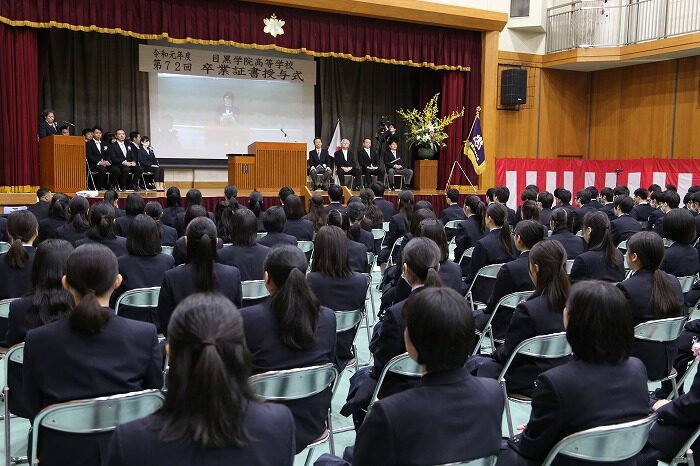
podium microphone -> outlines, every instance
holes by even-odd
[[[70,126],[75,127],[75,124],[72,123],[68,121],[62,121],[62,123]]]

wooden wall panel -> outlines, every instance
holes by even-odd
[[[590,74],[585,73],[560,70],[546,70],[542,70],[542,91],[540,115],[538,158],[553,158],[562,156],[584,158],[587,154],[587,134],[589,111]]]
[[[528,87],[534,86],[534,92],[528,94],[528,103],[516,111],[498,108],[497,112],[498,122],[498,135],[496,145],[496,157],[501,158],[522,158],[535,157],[537,152],[537,126],[539,99],[539,83],[541,68],[528,67]],[[502,70],[512,67],[507,65],[499,64],[498,75],[498,97],[500,103],[500,75]]]
[[[700,158],[700,102],[700,57],[690,57],[679,61],[678,87],[675,131],[674,158]]]

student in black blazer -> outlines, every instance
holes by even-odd
[[[321,227],[327,225],[327,216],[326,212],[324,208],[324,202],[323,197],[319,194],[314,193],[311,197],[309,204],[309,208],[308,213],[303,217],[311,222],[314,226],[314,230],[317,232]]]
[[[482,201],[476,196],[470,195],[465,198],[464,205],[464,211],[467,218],[458,224],[455,237],[455,243],[454,260],[459,263],[465,251],[470,248],[475,246],[477,242],[485,235],[486,231],[485,223],[486,207]],[[469,259],[465,258],[461,263],[462,274],[466,276],[469,269]]]
[[[540,335],[545,335],[564,331],[564,324],[562,314],[569,289],[569,283],[565,267],[565,252],[560,244],[553,242],[540,242],[533,247],[529,254],[529,266],[535,290],[529,299],[519,304],[514,311],[504,337],[504,343],[488,356],[478,356],[469,361],[468,369],[480,376],[497,378],[499,374],[517,346],[527,339]],[[519,393],[531,397],[535,386],[535,381],[539,374],[566,362],[567,358],[545,359],[518,356],[513,361],[506,375],[506,386],[509,393]]]
[[[695,219],[691,213],[685,209],[673,209],[666,214],[663,219],[663,227],[665,238],[673,242],[670,247],[665,248],[664,260],[661,265],[660,269],[668,273],[677,277],[691,276],[697,274],[700,270],[700,258],[698,254],[698,250],[691,245],[695,239]]]
[[[34,329],[27,333],[24,352],[23,378],[25,399],[32,420],[42,408],[52,404],[81,399],[118,394],[147,389],[158,389],[163,387],[162,364],[163,360],[154,325],[113,316],[113,311],[107,307],[110,295],[122,280],[118,273],[117,259],[111,251],[102,245],[90,244],[77,248],[68,259],[63,284],[72,294],[76,304],[69,317]],[[37,454],[42,463],[48,465],[83,464],[100,464],[106,456],[107,445],[111,433],[88,435],[60,433],[48,430],[43,433]]]
[[[349,149],[350,144],[349,140],[345,138],[341,140],[341,149],[336,151],[334,154],[334,165],[336,170],[336,174],[340,182],[341,186],[345,186],[345,176],[350,175],[354,177],[354,181],[350,181],[353,185],[359,182],[360,170],[356,163],[354,155]]]
[[[635,325],[652,320],[682,316],[684,300],[679,282],[675,277],[664,272],[659,268],[664,256],[663,240],[653,232],[639,232],[632,236],[627,242],[627,262],[633,273],[629,278],[617,285],[623,292],[630,304]],[[676,342],[663,343],[639,340],[634,342],[632,354],[640,359],[645,363],[650,380],[658,379],[668,375],[677,351]]]
[[[183,234],[175,243],[173,251],[173,258],[174,256],[176,266],[185,263],[187,260],[187,243]],[[192,205],[186,210],[184,219],[182,223],[186,226],[194,219],[200,217],[209,218],[207,210],[202,205]],[[217,249],[223,249],[223,241],[221,238],[217,238]]]
[[[251,371],[249,351],[246,347],[241,315],[227,299],[215,294],[195,294],[182,302],[173,316],[168,334],[169,365],[168,386],[163,407],[150,416],[119,426],[112,436],[106,466],[128,466],[185,465],[212,466],[224,464],[250,464],[292,466],[294,453],[294,420],[288,409],[278,404],[260,402],[249,387],[248,380]],[[209,370],[200,371],[203,366]]]
[[[118,257],[127,254],[126,243],[126,238],[117,236],[114,231],[115,218],[114,215],[114,210],[108,203],[100,203],[93,206],[90,210],[90,226],[86,233],[86,238],[76,241],[76,246],[89,243],[98,243],[106,246]]]
[[[404,190],[399,193],[398,198],[398,213],[394,214],[389,221],[389,228],[384,240],[384,247],[377,258],[380,265],[385,264],[388,260],[393,246],[397,239],[409,233],[414,209],[414,196],[412,191]],[[394,259],[397,258],[395,253]]]
[[[554,201],[553,195],[545,190],[544,192],[538,193],[537,200],[538,207],[540,207],[540,221],[545,227],[549,228],[552,211],[551,207]]]
[[[553,195],[555,199],[556,208],[561,208],[567,210],[567,228],[573,233],[580,231],[580,220],[576,214],[575,210],[570,203],[572,198],[572,194],[569,190],[562,188],[558,188],[554,190]]]
[[[39,233],[38,242],[41,242],[49,238],[57,238],[57,229],[65,225],[67,220],[69,217],[68,209],[69,197],[61,193],[55,193],[52,197],[48,216],[45,218],[39,221]]]
[[[365,276],[352,270],[349,263],[347,246],[349,242],[343,230],[336,226],[326,226],[320,229],[315,242],[314,256],[307,279],[310,287],[322,305],[336,311],[344,311],[364,309],[368,285],[368,281]],[[351,346],[357,329],[351,329],[339,334],[337,340],[337,348],[335,352],[338,366],[343,368],[346,361],[354,357]]]
[[[189,295],[202,292],[218,292],[225,296],[239,308],[242,303],[242,291],[240,273],[238,268],[217,263],[217,246],[216,227],[212,221],[206,217],[197,217],[188,224],[186,240],[186,265],[169,270],[165,273],[160,292],[157,311],[161,330],[165,332],[173,312],[178,304]]]
[[[257,231],[257,220],[254,214],[249,210],[245,208],[240,208],[232,213],[231,220],[229,224],[230,238],[233,244],[224,248],[218,252],[218,262],[223,264],[238,267],[242,281],[263,279],[263,264],[270,248],[256,243]]]
[[[166,206],[163,210],[163,214],[161,219],[162,223],[171,227],[176,228],[178,215],[184,213],[185,209],[181,205],[181,196],[179,188],[172,186],[166,191]]]
[[[196,206],[201,207],[206,212],[206,216],[216,224],[216,218],[214,213],[208,211],[202,204],[202,193],[197,189],[194,188],[187,191],[185,198],[185,209],[181,212],[177,214],[174,226],[178,232],[178,236],[184,236],[188,224],[187,215],[187,211]]]
[[[358,152],[358,161],[361,168],[362,175],[364,175],[364,186],[369,186],[374,175],[378,181],[383,180],[385,172],[382,167],[380,161],[380,155],[378,151],[373,151],[371,147],[372,142],[372,138],[363,138],[362,147]]]
[[[542,238],[542,226],[538,221],[530,220],[521,220],[516,226],[514,240],[515,245],[520,254],[512,261],[505,263],[498,272],[491,296],[486,303],[486,309],[484,313],[475,315],[475,323],[478,330],[483,330],[489,318],[502,298],[511,293],[534,290],[534,285],[530,276],[529,259],[529,252]],[[495,338],[502,339],[504,336],[511,318],[511,313],[501,309],[491,322],[492,330]]]
[[[459,190],[451,188],[446,191],[446,198],[448,206],[441,213],[439,219],[442,223],[444,225],[451,221],[463,221],[467,218],[463,209],[459,205]],[[454,230],[451,230],[447,232],[449,240],[454,236]]]
[[[647,222],[651,213],[655,208],[649,204],[648,198],[649,192],[643,188],[639,188],[634,191],[634,197],[635,205],[630,214],[633,218],[639,221]]]
[[[308,265],[304,255],[298,248],[291,246],[279,246],[271,251],[265,262],[265,283],[271,294],[267,302],[241,310],[245,328],[246,342],[252,356],[253,373],[325,364],[336,360],[336,321],[334,311],[321,305],[308,285],[305,276]],[[293,412],[296,425],[296,453],[300,452],[324,431],[327,412],[330,406],[332,392],[329,388],[311,398],[283,403]]]
[[[89,208],[89,204],[86,198],[81,196],[74,196],[70,201],[68,205],[68,209],[70,216],[67,223],[60,227],[56,231],[56,237],[68,241],[74,246],[80,240],[85,238],[85,233],[90,227],[88,216]]]
[[[286,221],[286,216],[282,207],[274,206],[264,211],[262,215],[264,227],[267,233],[264,237],[258,240],[258,244],[271,248],[276,245],[280,244],[284,244],[296,246],[297,242],[296,237],[283,232]]]
[[[146,204],[144,211],[146,215],[154,219],[157,223],[160,234],[161,246],[174,246],[178,239],[177,233],[176,229],[165,224],[161,221],[163,214],[163,210],[161,204],[155,201],[151,201]]]
[[[122,129],[115,130],[116,141],[110,145],[108,151],[109,159],[112,165],[119,168],[119,184],[122,190],[126,189],[129,179],[129,174],[132,174],[131,182],[132,186],[137,189],[144,169],[138,165],[138,155],[132,144],[126,142],[126,132]]]
[[[51,191],[48,188],[42,187],[36,191],[37,201],[36,203],[28,207],[27,211],[28,210],[34,214],[38,222],[42,220],[48,216],[49,212],[51,199],[53,195]]]
[[[165,273],[176,265],[174,259],[171,255],[161,253],[161,241],[157,222],[150,217],[140,213],[134,219],[129,230],[127,241],[127,254],[118,258],[120,275],[123,277],[122,284],[112,297],[114,303],[120,295],[132,289],[160,286],[163,281]],[[141,309],[128,306],[121,306],[118,310],[120,316],[148,322],[159,328],[159,323],[155,309]]]
[[[603,282],[584,282],[573,287],[566,306],[565,317],[567,337],[575,356],[572,361],[547,371],[538,377],[533,397],[531,414],[524,430],[508,442],[510,447],[501,453],[498,464],[512,466],[540,464],[557,442],[570,434],[591,428],[642,419],[648,415],[649,410],[646,373],[643,363],[630,355],[633,337],[633,329],[629,307],[621,293],[613,285]],[[565,466],[584,466],[592,463],[561,455],[554,464]],[[605,464],[620,466],[632,466],[636,464],[634,459]]]
[[[283,208],[286,217],[286,221],[283,232],[295,237],[299,241],[303,240],[312,241],[315,233],[313,223],[303,218],[305,214],[303,204],[301,200],[298,196],[291,194],[286,199],[284,203]]]
[[[123,209],[119,208],[118,204],[119,192],[113,189],[105,191],[103,198],[103,202],[110,205],[114,209],[115,215],[115,219],[126,215]]]
[[[341,204],[342,195],[343,195],[341,186],[332,183],[328,189],[328,196],[330,201],[329,205],[325,206],[324,210],[327,216],[332,210],[337,210],[341,212],[345,217],[347,214],[347,208]]]
[[[144,135],[141,140],[141,146],[138,150],[137,155],[137,160],[144,173],[152,174],[156,190],[162,191],[164,187],[164,171],[160,165],[155,153],[151,145],[150,137]]]
[[[138,193],[130,193],[127,197],[125,204],[125,209],[126,215],[115,219],[115,232],[118,236],[127,237],[130,225],[135,217],[136,216],[144,213],[145,207],[145,201]]]
[[[622,254],[613,243],[610,231],[610,222],[604,213],[598,211],[589,213],[583,218],[582,231],[584,238],[588,245],[588,250],[578,255],[574,260],[570,275],[571,282],[594,279],[612,282],[621,282],[625,277],[624,260]]]
[[[552,212],[549,223],[551,234],[546,240],[555,240],[562,244],[567,253],[567,259],[572,260],[585,251],[585,239],[571,233],[567,225],[570,223],[570,217],[571,213],[567,210],[563,208],[557,208]]]
[[[577,225],[581,226],[583,224],[583,220],[586,214],[593,212],[597,212],[597,209],[592,205],[591,200],[591,195],[588,190],[584,189],[584,190],[577,192],[575,202],[579,209],[575,211],[576,217],[575,221]]]
[[[501,421],[504,404],[504,398],[496,381],[471,376],[463,367],[474,345],[474,326],[470,311],[461,296],[451,290],[443,288],[431,288],[411,296],[405,307],[406,322],[405,345],[411,358],[421,365],[423,376],[419,386],[384,398],[376,403],[357,433],[354,449],[346,449],[346,459],[356,466],[391,466],[399,464],[444,464],[497,455],[501,441]],[[324,454],[315,464],[320,465],[349,464]]]
[[[369,269],[367,253],[368,251],[367,246],[363,243],[355,241],[352,237],[358,237],[357,229],[360,227],[356,225],[353,230],[355,236],[351,237],[348,228],[348,219],[342,215],[340,211],[331,211],[328,217],[328,226],[333,226],[341,229],[345,235],[345,250],[349,267],[353,272],[362,273],[370,273]]]
[[[642,230],[640,223],[629,214],[633,208],[633,200],[628,196],[619,196],[615,198],[613,210],[615,217],[611,222],[611,232],[613,239],[613,243],[617,246],[623,241],[628,240],[633,234]]]
[[[405,323],[403,310],[407,300],[403,300],[388,308],[380,317],[380,321],[375,325],[369,347],[373,355],[373,365],[359,370],[350,380],[350,387],[346,402],[340,412],[344,417],[352,414],[356,429],[362,423],[373,392],[383,369],[390,359],[407,351],[403,339]],[[442,286],[437,270],[440,262],[440,248],[429,238],[414,238],[404,247],[402,268],[404,277],[411,289],[410,296],[430,287],[438,287]],[[416,379],[390,374],[385,378],[380,394],[381,398],[416,385]]]
[[[489,232],[481,239],[477,241],[469,264],[469,269],[464,282],[469,288],[481,267],[493,264],[501,264],[511,261],[516,251],[507,221],[507,210],[504,204],[492,203],[486,210],[485,224]],[[487,301],[491,294],[494,280],[480,279],[480,283],[472,289],[474,300],[483,302]]]
[[[516,223],[516,215],[515,211],[506,205],[508,202],[510,195],[510,190],[504,186],[499,187],[495,188],[494,195],[494,201],[501,204],[505,206],[507,210],[507,221],[508,225],[514,227]]]
[[[370,188],[375,196],[374,200],[378,208],[382,211],[385,222],[388,222],[396,212],[394,205],[390,202],[383,198],[384,191],[385,189],[384,184],[380,182],[377,182],[372,184]]]
[[[32,272],[35,249],[32,245],[38,236],[38,227],[37,220],[31,212],[25,210],[12,212],[8,217],[7,228],[8,242],[12,245],[7,252],[0,254],[0,299],[5,299],[21,297],[30,291],[30,279]],[[6,330],[0,323],[0,336]]]
[[[372,226],[369,218],[366,217],[367,209],[361,200],[356,202],[351,202],[348,206],[348,216],[349,226],[347,232],[348,238],[354,242],[364,245],[367,251],[377,255],[376,243],[373,235],[371,231]]]

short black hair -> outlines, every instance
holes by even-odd
[[[663,233],[666,238],[678,243],[690,245],[695,239],[696,230],[695,227],[695,217],[686,209],[681,209],[675,208],[663,216]]]
[[[329,187],[328,191],[328,195],[329,199],[333,202],[339,202],[342,198],[342,189],[339,185],[333,184]]]
[[[289,195],[291,195],[295,194],[295,192],[292,188],[288,186],[285,186],[280,189],[278,194],[281,201],[284,203]]]
[[[539,193],[539,188],[538,186],[533,184],[530,184],[525,187],[525,190],[530,190],[535,191],[536,194]]]
[[[567,339],[571,346],[575,357],[587,363],[598,364],[619,364],[627,360],[630,356],[634,339],[634,324],[630,305],[621,290],[611,283],[599,281],[583,281],[574,285],[571,290],[567,302],[568,322],[566,330]]]
[[[614,193],[613,189],[609,188],[610,187],[606,187],[601,190],[601,195],[606,201],[607,202],[613,202],[615,196]]]
[[[537,200],[538,192],[534,190],[530,189],[525,189],[521,194],[520,199],[523,203],[524,202],[528,200],[536,201]]]
[[[494,196],[496,188],[494,187],[492,187],[487,189],[485,194],[487,198],[487,201],[489,201],[493,202],[494,200]]]
[[[657,201],[660,203],[666,202],[671,209],[675,209],[679,207],[680,203],[680,196],[676,191],[672,190],[667,190],[663,192],[661,197],[657,197]]]
[[[292,220],[301,219],[305,215],[305,211],[303,203],[301,200],[301,198],[291,193],[286,199],[283,208],[287,219]]]
[[[92,129],[93,132],[97,130],[99,130],[99,131],[104,133],[103,129],[100,126],[96,125],[95,125]]]
[[[111,190],[106,190],[103,196],[103,200],[105,203],[112,204],[117,201],[119,197],[119,193],[115,190],[113,189],[109,189]]]
[[[63,130],[67,130],[69,129],[67,125],[61,125],[58,127],[58,131],[59,133],[63,131]]]
[[[50,189],[46,187],[40,187],[36,192],[36,197],[40,199],[50,192]]]
[[[81,132],[81,135],[84,136],[89,133],[92,133],[93,130],[90,128],[83,128]]]
[[[163,209],[160,203],[155,201],[147,202],[144,209],[144,214],[150,217],[157,221],[159,221],[163,213]]]
[[[634,192],[634,195],[641,198],[641,199],[646,200],[648,197],[649,193],[646,189],[639,187],[641,188],[637,188]]]
[[[145,206],[145,202],[142,196],[136,193],[131,193],[126,197],[125,207],[125,211],[127,215],[131,216],[135,216],[144,212]]]
[[[621,195],[629,195],[630,193],[629,188],[625,185],[617,185],[613,190],[613,192],[614,196]]]
[[[131,131],[129,134],[129,139],[133,141],[136,137],[140,135],[140,132],[136,130],[135,131]]]
[[[281,233],[284,229],[286,222],[286,216],[284,211],[282,207],[278,206],[274,206],[266,210],[265,210],[262,216],[263,220],[263,225],[265,229],[269,233]]]
[[[580,201],[582,205],[585,205],[591,202],[591,192],[586,189],[585,189],[576,193],[576,199]]]
[[[634,206],[634,201],[631,197],[627,196],[616,196],[614,199],[614,208],[619,208],[622,213],[626,214],[630,213]]]
[[[383,183],[379,182],[376,182],[371,184],[370,188],[372,191],[375,197],[382,197],[384,192],[384,187]]]
[[[508,202],[510,196],[510,192],[508,188],[504,186],[500,186],[495,189],[494,194],[494,198],[498,200],[499,202],[504,203],[504,204]]]
[[[652,192],[661,192],[662,190],[661,186],[660,186],[657,184],[653,183],[648,187],[648,191],[651,193]]]
[[[241,208],[232,212],[229,227],[230,238],[233,244],[240,246],[252,246],[256,244],[257,232],[257,218],[253,212],[246,208]]]
[[[537,200],[541,203],[543,208],[551,208],[554,202],[554,198],[552,194],[547,191],[543,191],[543,192],[538,193]]]
[[[451,202],[456,203],[458,202],[459,198],[459,192],[457,189],[451,188],[446,191],[446,196]]]
[[[596,187],[594,186],[589,186],[585,188],[590,194],[592,199],[597,199],[599,193]]]
[[[161,233],[156,220],[144,214],[137,214],[134,218],[130,225],[127,235],[126,247],[129,254],[136,256],[154,256],[161,253]]]
[[[562,203],[567,204],[571,202],[571,192],[568,190],[564,188],[556,188],[553,193],[553,196],[561,201]]]
[[[201,191],[195,188],[192,188],[187,191],[185,198],[185,203],[187,207],[195,205],[201,205],[202,201],[202,196]]]

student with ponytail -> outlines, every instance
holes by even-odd
[[[88,217],[89,207],[89,203],[85,197],[81,196],[75,196],[70,201],[68,205],[68,209],[70,216],[67,223],[60,227],[56,231],[56,237],[68,241],[74,246],[80,240],[85,238],[86,232],[90,228],[90,223]]]
[[[571,210],[561,207],[552,211],[550,216],[549,227],[551,231],[551,235],[546,239],[558,241],[564,248],[567,254],[567,260],[572,260],[585,251],[585,243],[584,239],[572,233],[569,228],[569,224],[572,222],[571,217]]]
[[[485,224],[486,208],[485,204],[475,195],[470,195],[465,198],[463,209],[467,218],[458,224],[455,239],[455,245],[454,260],[458,262],[466,250],[476,245],[476,242],[480,240],[487,232]],[[462,272],[465,276],[468,272],[469,260],[465,259],[462,263]]]
[[[584,215],[582,223],[582,231],[584,239],[588,245],[588,250],[575,257],[570,276],[572,282],[584,280],[599,280],[611,282],[619,282],[625,279],[625,272],[622,254],[613,243],[610,228],[610,221],[604,212],[593,211]]]
[[[36,217],[28,210],[12,212],[8,217],[7,226],[7,239],[11,246],[8,251],[0,255],[0,299],[16,298],[27,294],[30,290],[30,278],[32,273],[35,250],[33,244],[38,235],[38,225]]]
[[[107,248],[98,244],[86,244],[75,249],[68,258],[63,284],[73,297],[75,306],[67,318],[33,329],[27,333],[24,352],[23,381],[27,407],[31,420],[47,405],[75,400],[163,387],[162,356],[157,339],[156,330],[153,325],[117,317],[108,306],[110,295],[121,283],[116,256]],[[101,464],[103,459],[102,446],[111,433],[86,435],[61,433],[48,430],[42,433],[42,440],[37,453],[42,465],[89,464]]]
[[[340,413],[346,416],[352,414],[356,428],[362,423],[372,394],[383,369],[391,358],[406,352],[403,336],[405,327],[403,310],[407,299],[393,305],[386,310],[375,327],[370,347],[374,357],[372,366],[360,370],[351,378],[349,393],[346,403]],[[428,238],[421,237],[410,240],[403,250],[402,275],[411,288],[408,300],[414,294],[427,287],[441,287],[442,284],[438,274],[441,256],[440,249],[434,241]],[[390,374],[385,380],[379,398],[410,388],[417,382],[413,379]]]
[[[113,207],[106,203],[100,203],[92,206],[89,217],[90,225],[85,238],[76,242],[77,246],[90,243],[98,243],[107,247],[118,257],[127,254],[126,238],[122,237],[118,237],[115,233],[115,212]]]
[[[333,310],[322,306],[307,283],[305,275],[308,265],[304,253],[294,246],[284,245],[271,249],[264,263],[264,280],[270,296],[267,302],[241,310],[245,331],[247,345],[252,355],[252,373],[317,365],[336,361],[336,320]],[[323,432],[328,408],[331,402],[331,390],[327,389],[313,398],[285,403],[293,413],[296,423],[296,453],[300,452]]]
[[[69,209],[69,197],[61,193],[54,193],[51,200],[48,216],[39,222],[39,235],[38,240],[41,242],[50,238],[56,238],[58,228],[64,226],[69,216],[68,207]]]
[[[195,293],[208,292],[219,292],[228,298],[239,308],[242,303],[242,291],[240,273],[239,269],[233,266],[224,265],[217,262],[217,242],[216,225],[205,215],[191,220],[187,225],[185,241],[186,245],[186,254],[185,265],[169,270],[165,273],[160,292],[157,311],[161,330],[165,332],[173,312],[177,305],[188,296]]]
[[[184,216],[181,223],[184,223],[185,227],[185,231],[190,222],[196,218],[203,217],[209,217],[206,209],[200,205],[192,205],[184,212]],[[187,250],[187,244],[185,236],[181,236],[175,243],[173,251],[173,256],[175,260],[175,265],[179,265],[186,262]],[[222,238],[218,236],[217,243],[217,250],[222,249],[224,244]]]
[[[292,466],[294,451],[294,420],[288,409],[276,403],[261,403],[248,386],[248,378],[251,372],[251,355],[246,345],[243,321],[239,312],[226,298],[216,294],[203,293],[190,296],[179,304],[169,324],[167,352],[169,356],[168,389],[163,407],[151,415],[139,420],[119,426],[112,437],[106,466],[156,466],[185,465],[212,466],[224,464],[258,464]]]
[[[656,232],[637,232],[628,240],[626,256],[629,267],[633,273],[630,277],[617,285],[623,292],[631,306],[635,325],[648,321],[681,316],[684,310],[684,301],[682,291],[677,278],[661,270],[660,266],[664,258],[665,249],[662,238]],[[635,340],[631,354],[642,360],[646,364],[649,379],[656,379],[664,377],[668,374],[677,351],[676,344]]]

